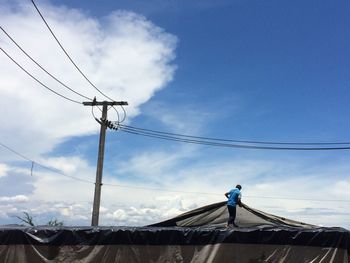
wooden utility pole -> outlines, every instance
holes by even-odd
[[[114,101],[105,101],[99,102],[95,101],[89,102],[83,102],[83,105],[88,106],[102,106],[102,121],[100,123],[101,126],[100,131],[99,148],[98,153],[98,157],[96,173],[95,189],[94,196],[92,216],[91,226],[98,226],[99,217],[100,203],[102,180],[104,156],[105,140],[107,125],[106,125],[108,106],[123,105],[128,105],[128,103],[123,101],[118,102]]]

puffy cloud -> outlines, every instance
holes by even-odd
[[[204,205],[225,200],[223,193],[239,181],[243,186],[243,202],[253,207],[270,213],[305,222],[330,226],[349,226],[347,222],[348,215],[344,211],[349,211],[349,204],[347,196],[348,181],[344,180],[349,171],[347,166],[340,163],[330,166],[311,166],[306,169],[302,160],[292,163],[280,161],[278,162],[232,158],[222,159],[196,163],[189,162],[192,152],[185,151],[181,148],[178,152],[169,153],[166,159],[162,157],[166,155],[162,150],[153,154],[139,153],[142,165],[132,160],[139,159],[137,155],[123,161],[119,160],[122,170],[118,170],[122,174],[128,174],[128,169],[134,173],[138,170],[144,178],[125,177],[112,175],[107,171],[104,177],[101,200],[100,225],[145,225],[161,221],[198,207]],[[46,223],[54,217],[68,225],[90,225],[94,184],[95,168],[76,155],[70,157],[41,159],[45,163],[49,163],[55,167],[66,171],[66,175],[88,180],[90,183],[77,180],[59,174],[44,170],[35,171],[33,176],[26,174],[30,181],[26,182],[34,187],[34,192],[26,197],[2,197],[3,211],[0,216],[3,220],[24,211],[32,213],[37,223]],[[155,161],[159,162],[151,173],[141,173],[150,167],[146,165]],[[320,175],[326,169],[339,175],[332,178]],[[23,203],[19,200],[29,200]],[[62,165],[69,162],[69,166]],[[283,196],[287,199],[278,199]]]
[[[77,169],[82,169],[88,167],[86,160],[84,160],[80,157],[76,156],[73,156],[69,157],[60,157],[42,158],[41,162],[45,163],[45,166],[52,168],[54,168],[61,172],[69,175],[70,174],[75,174],[77,171]]]
[[[121,220],[125,220],[127,217],[127,215],[125,211],[121,209],[117,209],[117,210],[113,212],[112,217],[113,219],[123,221]],[[107,218],[111,216],[109,215],[107,215]]]
[[[7,165],[2,163],[0,163],[0,177],[2,177],[6,176],[9,169]]]
[[[223,193],[237,183],[243,184],[243,201],[249,205],[282,216],[317,224],[350,226],[347,221],[349,206],[347,202],[330,203],[326,201],[316,202],[301,199],[349,199],[349,181],[344,179],[349,175],[348,160],[342,165],[334,162],[311,165],[306,169],[305,161],[296,158],[293,163],[277,158],[273,161],[266,161],[255,158],[237,158],[237,155],[217,156],[213,153],[206,155],[191,146],[163,150],[141,151],[126,160],[118,160],[118,174],[105,173],[102,191],[100,225],[145,225],[171,217],[202,205],[224,200]],[[90,225],[92,200],[94,188],[95,170],[82,156],[58,157],[47,157],[48,152],[67,138],[95,133],[97,128],[88,108],[70,103],[50,93],[31,80],[2,54],[0,54],[2,107],[11,109],[12,114],[2,114],[0,133],[2,140],[25,155],[60,170],[68,176],[41,169],[34,168],[34,174],[30,177],[30,168],[12,167],[8,164],[0,164],[0,180],[8,180],[10,172],[26,178],[25,184],[33,188],[31,194],[11,196],[7,193],[0,197],[0,216],[1,222],[23,211],[33,214],[38,224],[45,223],[54,217],[68,225]],[[80,11],[41,3],[40,7],[63,45],[82,69],[99,88],[115,99],[129,101],[128,116],[137,116],[141,104],[146,102],[172,79],[175,68],[173,63],[176,38],[155,25],[144,17],[131,12],[117,11],[102,19],[92,18]],[[0,14],[2,25],[26,50],[46,68],[76,90],[91,97],[104,98],[88,85],[64,56],[31,6],[22,1],[5,1],[0,4]],[[172,125],[178,131],[183,133],[200,131],[210,116],[198,114],[198,109],[187,108],[182,111],[173,112],[158,104],[149,113],[157,113],[158,120],[164,125]],[[46,84],[69,97],[80,98],[60,87],[40,71],[19,52],[5,36],[0,35],[0,45]],[[2,160],[11,160],[14,156],[0,152]],[[292,199],[264,198],[281,196]],[[80,178],[85,181],[75,180],[69,176]],[[339,175],[330,178],[329,174]]]
[[[350,180],[341,180],[329,185],[331,189],[331,192],[335,194],[337,197],[342,198],[346,197],[344,198],[350,199],[350,191],[349,193],[350,185]]]
[[[100,211],[99,209],[100,213],[101,214],[105,214],[109,212],[109,208],[101,206],[100,207]]]
[[[26,183],[32,187],[31,202],[17,204],[18,211],[26,211],[49,219],[53,216],[62,218],[69,223],[79,219],[81,223],[88,224],[91,212],[91,205],[94,188],[95,167],[91,167],[81,156],[61,157],[41,157],[69,137],[87,135],[97,132],[97,126],[91,116],[91,108],[68,102],[46,90],[26,75],[1,53],[0,65],[1,69],[0,95],[4,98],[3,108],[12,108],[11,115],[1,115],[1,121],[8,124],[0,127],[0,136],[6,144],[47,166],[55,168],[62,172],[57,173],[34,166],[34,173]],[[99,19],[90,17],[81,11],[52,5],[48,2],[41,2],[39,6],[48,22],[67,51],[82,70],[99,89],[116,100],[125,100],[130,103],[127,109],[129,118],[138,114],[140,105],[146,102],[172,79],[175,67],[172,63],[175,55],[176,37],[166,32],[141,15],[125,11],[115,11],[103,18]],[[51,73],[77,91],[89,97],[97,96],[99,100],[105,99],[83,79],[64,55],[30,3],[18,1],[0,3],[0,13],[2,26],[29,54]],[[16,60],[49,87],[66,96],[81,101],[87,100],[77,96],[60,86],[44,74],[17,49],[4,34],[0,34],[0,45]],[[7,164],[0,164],[0,177],[4,177],[10,170],[17,175],[26,176],[30,175],[30,169],[18,166],[10,168]],[[14,156],[0,151],[3,160],[11,160]],[[1,197],[3,202],[13,202],[21,198]],[[101,214],[108,214],[109,208],[101,208]],[[14,121],[14,116],[21,116],[21,121]],[[110,112],[110,119],[116,119],[114,115]],[[72,176],[83,180],[74,180]],[[12,136],[15,129],[17,136]],[[15,103],[17,107],[11,107]]]
[[[126,100],[130,104],[127,109],[129,118],[138,114],[140,105],[146,102],[172,79],[176,67],[172,64],[176,42],[176,38],[140,15],[125,11],[116,11],[101,19],[93,18],[80,11],[51,5],[42,1],[40,8],[52,28],[61,42],[73,59],[96,86],[114,100]],[[3,99],[2,108],[11,108],[11,114],[1,114],[1,122],[8,124],[1,127],[0,132],[1,138],[14,148],[20,148],[23,154],[34,157],[49,151],[67,137],[91,134],[97,132],[97,126],[91,115],[91,108],[69,102],[49,92],[30,78],[1,53],[0,65],[1,69],[0,76],[1,80],[0,93]],[[91,98],[96,95],[99,100],[106,99],[89,85],[63,54],[36,12],[29,2],[15,1],[0,4],[0,12],[2,27],[36,60],[50,72],[75,90]],[[17,49],[4,34],[0,34],[0,45],[16,60],[48,86],[68,97],[81,101],[87,100],[72,93],[56,83],[40,70]],[[14,121],[15,116],[21,116],[21,121]],[[110,119],[117,119],[111,112]],[[16,129],[16,137],[11,136]],[[35,141],[31,138],[41,138]]]
[[[95,168],[90,166],[87,162],[80,157],[76,156],[70,156],[72,157],[49,158],[41,160],[45,165],[50,164],[49,166],[59,169],[57,173],[43,169],[35,171],[32,182],[34,189],[32,195],[35,200],[40,200],[44,197],[48,202],[53,201],[73,202],[91,200],[94,187]]]
[[[0,202],[13,203],[23,203],[28,201],[30,199],[26,196],[22,195],[15,195],[17,196],[12,196],[10,197],[6,196],[0,197]]]
[[[18,211],[17,207],[12,204],[1,204],[0,202],[0,218],[2,219],[6,219],[11,218],[11,215],[18,212]]]

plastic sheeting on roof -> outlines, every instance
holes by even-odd
[[[220,202],[214,204],[208,205],[188,212],[171,219],[151,225],[152,226],[180,226],[193,227],[204,226],[223,227],[226,225],[228,214],[226,202]],[[299,227],[307,229],[312,228],[317,228],[317,226],[295,221],[270,214],[252,208],[242,203],[242,207],[236,206],[236,218],[235,223],[240,227],[260,227],[272,226],[281,227],[285,226],[294,227]]]
[[[32,262],[38,263],[45,262],[94,262],[98,263],[113,262],[233,262],[245,263],[272,262],[340,262],[349,263],[350,243],[350,232],[341,228],[324,228],[301,223],[264,213],[245,206],[238,209],[237,221],[239,228],[227,229],[223,226],[227,219],[226,203],[222,202],[197,209],[151,226],[141,227],[39,227],[30,228],[17,226],[6,226],[0,227],[0,263],[19,262],[23,263]]]

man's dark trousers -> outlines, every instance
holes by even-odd
[[[236,206],[227,205],[227,206],[229,213],[228,225],[234,225],[234,223],[236,216]]]

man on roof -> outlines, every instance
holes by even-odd
[[[241,199],[241,189],[242,189],[241,185],[237,184],[235,188],[226,193],[225,194],[225,195],[228,199],[227,203],[227,207],[229,212],[229,218],[227,223],[227,227],[234,227],[232,226],[238,227],[235,223],[236,213],[236,209],[237,203],[240,207],[242,206]]]

